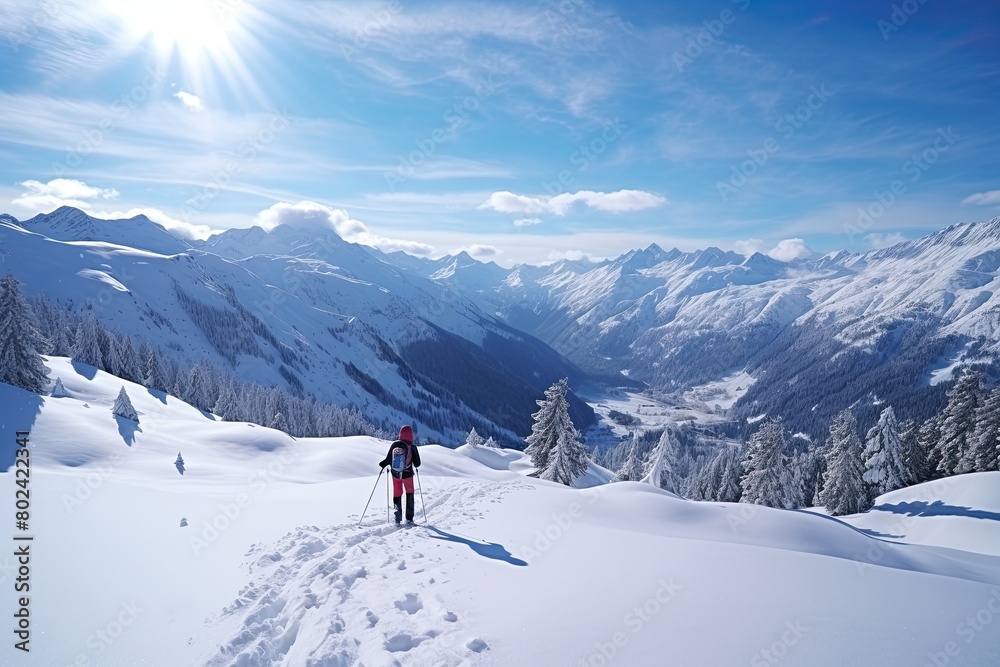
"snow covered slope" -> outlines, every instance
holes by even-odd
[[[68,306],[74,313],[94,315],[107,327],[171,350],[192,365],[204,357],[248,380],[311,394],[344,407],[355,405],[371,420],[393,425],[413,421],[423,435],[459,443],[474,424],[510,441],[528,433],[535,401],[552,382],[564,376],[579,377],[582,373],[543,343],[482,312],[473,302],[434,281],[401,271],[363,247],[343,241],[333,231],[308,233],[283,225],[267,233],[258,228],[228,232],[197,248],[172,248],[160,237],[174,238],[149,220],[102,222],[73,209],[61,209],[50,216],[39,216],[24,224],[46,233],[32,233],[7,217],[0,221],[4,271],[14,273],[30,297],[41,294]],[[578,400],[574,417],[585,427],[593,414]],[[116,241],[71,240],[81,238],[112,238]]]
[[[40,397],[0,384],[0,442],[11,443],[14,430],[30,430],[32,510],[32,664],[61,665],[610,665],[921,665],[991,665],[1000,660],[1000,634],[995,631],[1000,562],[986,532],[970,522],[993,523],[1000,473],[956,477],[946,492],[920,486],[880,498],[883,505],[922,501],[969,508],[961,515],[917,516],[909,530],[935,536],[922,545],[876,535],[831,517],[752,506],[689,502],[634,482],[574,490],[524,476],[529,467],[517,451],[425,446],[420,478],[428,523],[408,529],[386,526],[384,488],[375,481],[387,443],[367,438],[296,440],[272,429],[217,420],[175,399],[55,357],[47,365],[65,384],[67,398]],[[110,406],[123,385],[139,414],[139,425],[114,420]],[[0,659],[5,665],[24,661],[6,641]],[[0,474],[0,494],[13,498],[13,474]],[[375,500],[359,526],[360,513],[375,483]],[[182,476],[173,465],[180,451],[186,466]],[[13,594],[2,601],[12,615]]]
[[[870,512],[847,518],[850,523],[876,536],[895,541],[949,547],[1000,556],[1000,480],[997,473],[989,472],[949,477],[888,493],[877,498]]]

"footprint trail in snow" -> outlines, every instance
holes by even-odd
[[[398,528],[374,519],[359,528],[351,524],[324,527],[299,527],[271,545],[253,545],[248,553],[249,582],[240,590],[238,598],[207,622],[216,647],[202,660],[209,667],[236,666],[293,665],[335,667],[359,664],[470,665],[479,662],[489,651],[489,644],[464,622],[461,603],[449,604],[445,589],[436,582],[447,582],[456,551],[427,527]],[[482,503],[505,495],[511,482],[484,484],[462,482],[427,493],[429,515],[446,516],[449,528],[482,517]]]

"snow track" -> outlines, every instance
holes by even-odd
[[[453,559],[446,542],[463,540],[434,526],[395,527],[372,517],[360,529],[354,524],[298,527],[272,545],[252,545],[245,562],[250,580],[240,591],[237,598],[208,623],[213,635],[229,638],[203,659],[209,667],[236,666],[297,665],[333,667],[359,664],[464,665],[490,647],[465,623],[459,600],[449,600],[438,583],[449,579]],[[483,484],[464,482],[426,490],[429,516],[446,514],[449,526],[481,518],[480,502],[498,502],[507,487],[518,482]]]

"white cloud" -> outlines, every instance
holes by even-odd
[[[865,236],[865,239],[871,247],[877,249],[892,246],[907,241],[906,237],[900,233],[897,232],[893,233],[872,233]]]
[[[649,192],[634,190],[622,190],[609,193],[590,191],[580,191],[573,193],[564,193],[550,197],[533,197],[505,191],[494,192],[479,208],[489,208],[499,212],[525,216],[547,214],[565,216],[577,202],[594,209],[617,214],[638,211],[662,205],[668,203],[666,198]]]
[[[410,240],[377,236],[369,233],[365,233],[352,240],[353,242],[374,247],[386,253],[400,251],[413,255],[420,256],[428,256],[434,253],[434,247],[430,245]]]
[[[350,218],[346,211],[310,201],[303,201],[296,203],[280,202],[259,213],[256,222],[269,231],[282,224],[306,230],[332,230],[346,240],[352,240],[355,236],[368,232],[367,226],[361,222]]]
[[[18,183],[28,190],[12,200],[13,204],[34,213],[48,213],[62,206],[69,206],[82,209],[88,209],[91,205],[87,200],[96,199],[111,200],[119,198],[119,192],[113,188],[103,189],[89,186],[80,180],[58,178],[45,183],[35,180],[28,180]]]
[[[401,251],[422,256],[433,254],[434,249],[431,245],[404,239],[382,237],[370,232],[365,224],[351,218],[346,211],[310,201],[302,201],[297,203],[280,202],[258,213],[256,223],[269,230],[280,225],[285,224],[307,231],[331,230],[346,241],[375,247],[385,252]]]
[[[538,218],[519,218],[514,220],[513,224],[517,227],[523,227],[541,224],[542,220]]]
[[[816,253],[806,245],[803,239],[797,238],[781,240],[772,250],[767,253],[771,258],[784,262],[811,257]]]
[[[624,213],[642,210],[659,206],[667,203],[666,199],[658,195],[642,191],[632,190],[621,190],[616,192],[609,193],[589,191],[581,191],[574,193],[564,193],[551,198],[548,205],[558,215],[565,215],[576,202],[583,202],[586,206],[602,211],[614,213]]]
[[[1000,190],[995,190],[972,194],[961,201],[962,205],[1000,205]]]
[[[524,215],[541,214],[551,212],[546,201],[542,198],[519,195],[505,191],[493,192],[487,201],[482,203],[479,207],[480,209],[491,208],[499,212]]]
[[[745,256],[749,256],[757,252],[762,252],[765,246],[764,241],[754,238],[749,239],[734,241],[733,247],[734,251]]]
[[[197,96],[191,93],[183,91],[179,91],[172,96],[179,99],[185,108],[191,111],[200,112],[204,110],[204,105],[201,99]]]
[[[494,246],[481,244],[472,244],[467,250],[468,254],[478,259],[486,258],[487,259],[495,257],[501,252]]]

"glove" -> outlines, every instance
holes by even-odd
[[[387,464],[384,461],[379,463],[380,469],[380,470],[384,470]]]

